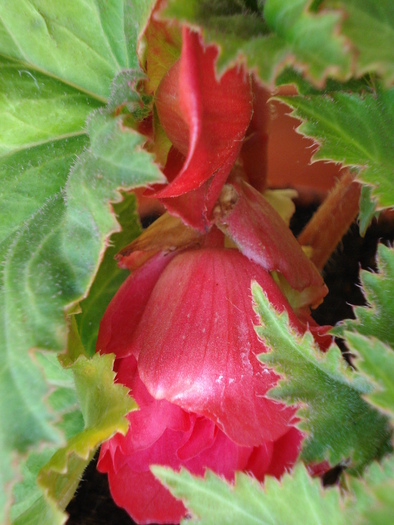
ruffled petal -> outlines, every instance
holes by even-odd
[[[252,453],[245,468],[245,470],[254,476],[257,480],[263,481],[264,478],[272,459],[272,457],[274,446],[273,442],[268,442],[268,441],[257,447],[254,448]]]
[[[187,413],[178,406],[170,403],[165,400],[157,400],[151,396],[139,376],[137,368],[137,362],[133,355],[123,359],[117,360],[117,380],[126,386],[130,388],[130,395],[135,399],[139,406],[139,410],[130,412],[127,416],[130,423],[128,435],[118,439],[118,445],[125,455],[130,455],[139,450],[148,448],[154,444],[161,436],[168,429],[185,433],[191,432],[194,427],[195,416]]]
[[[203,417],[198,417],[195,421],[192,433],[184,445],[177,450],[177,454],[180,460],[187,460],[199,455],[203,451],[211,448],[217,437],[217,426],[210,420]]]
[[[175,499],[170,493],[153,475],[149,470],[138,472],[135,471],[126,463],[119,471],[115,472],[112,470],[108,470],[108,476],[111,494],[116,504],[125,509],[132,518],[139,524],[160,523],[179,523],[186,513],[186,510],[181,501]]]
[[[247,463],[253,449],[250,447],[243,447],[239,446],[229,439],[221,430],[217,429],[216,435],[211,447],[205,449],[200,454],[189,460],[184,462],[184,466],[193,473],[197,475],[203,475],[206,469],[210,469],[220,476],[224,476],[227,480],[232,481],[234,478],[235,471],[244,469]]]
[[[224,183],[240,151],[243,139],[252,115],[252,97],[249,79],[241,68],[233,68],[226,72],[218,82],[214,67],[218,52],[216,46],[203,47],[199,35],[184,27],[181,58],[168,72],[162,81],[156,95],[156,106],[161,123],[172,143],[185,158],[182,168],[174,175],[167,166],[166,175],[170,182],[167,186],[146,194],[162,199],[170,211],[183,218],[187,224],[202,230],[208,226],[210,213]],[[197,190],[212,177],[211,183],[201,190],[204,206],[199,208],[200,214],[198,221],[190,215],[191,207],[187,207],[180,196]],[[213,180],[218,181],[212,185]]]
[[[287,309],[292,325],[302,333],[302,327],[272,279],[264,269],[250,261],[235,250],[205,248],[178,254],[166,268],[153,291],[135,335],[133,353],[138,356],[138,367],[141,378],[153,397],[166,400],[178,405],[187,411],[206,416],[216,423],[235,443],[245,446],[255,446],[278,438],[288,430],[287,424],[295,411],[264,397],[266,393],[276,382],[277,376],[259,362],[256,356],[266,349],[255,334],[253,323],[258,321],[252,307],[250,285],[252,278],[260,283],[275,307],[281,311]]]
[[[229,480],[233,480],[235,471],[244,469],[248,463],[252,448],[240,447],[233,442],[209,420],[200,417],[195,419],[195,423],[191,432],[179,432],[166,429],[157,441],[150,446],[129,454],[125,451],[133,447],[122,447],[123,454],[120,459],[118,449],[116,458],[107,443],[103,445],[100,456],[98,466],[99,471],[108,473],[111,493],[116,503],[123,508],[139,523],[148,523],[152,521],[160,523],[178,522],[185,514],[184,506],[175,505],[176,500],[159,484],[151,474],[149,469],[152,464],[165,465],[178,470],[182,465],[195,475],[203,475],[206,468],[210,469]],[[131,441],[135,439],[133,431],[129,430],[128,434],[122,439]],[[152,420],[145,423],[151,426]]]
[[[279,478],[281,476],[294,465],[301,451],[304,434],[295,427],[292,427],[287,433],[274,443],[272,456],[270,464],[267,470],[266,474]]]

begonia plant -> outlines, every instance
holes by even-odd
[[[380,217],[393,226],[394,187],[394,10],[390,0],[96,0],[0,0],[0,170],[2,178],[1,206],[0,457],[0,523],[57,525],[68,522],[70,504],[92,460],[107,480],[114,503],[124,509],[128,523],[306,523],[389,523],[394,511],[392,436],[394,416],[393,248],[382,243],[377,247],[377,271],[359,273],[366,304],[335,326],[317,320],[316,309],[327,299],[326,268],[345,233],[356,220],[362,236]],[[316,211],[296,237],[294,229],[295,200],[298,207],[313,202]]]

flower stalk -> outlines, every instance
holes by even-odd
[[[303,246],[309,247],[312,251],[311,260],[319,271],[323,270],[324,266],[357,216],[359,211],[359,204],[361,189],[361,185],[355,181],[354,175],[349,171],[346,170],[333,189],[305,227],[298,237],[298,242]]]

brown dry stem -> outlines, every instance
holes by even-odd
[[[358,214],[361,186],[358,182],[354,181],[354,176],[347,170],[339,180],[336,185],[301,233],[298,238],[301,245],[310,247],[312,251],[311,259],[320,272]]]

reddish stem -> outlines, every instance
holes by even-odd
[[[298,238],[301,245],[312,247],[312,255],[311,260],[315,264],[319,271],[321,271],[343,236],[357,216],[359,209],[359,203],[361,187],[359,183],[354,181],[354,177],[348,170],[338,181],[336,185],[301,233]]]

